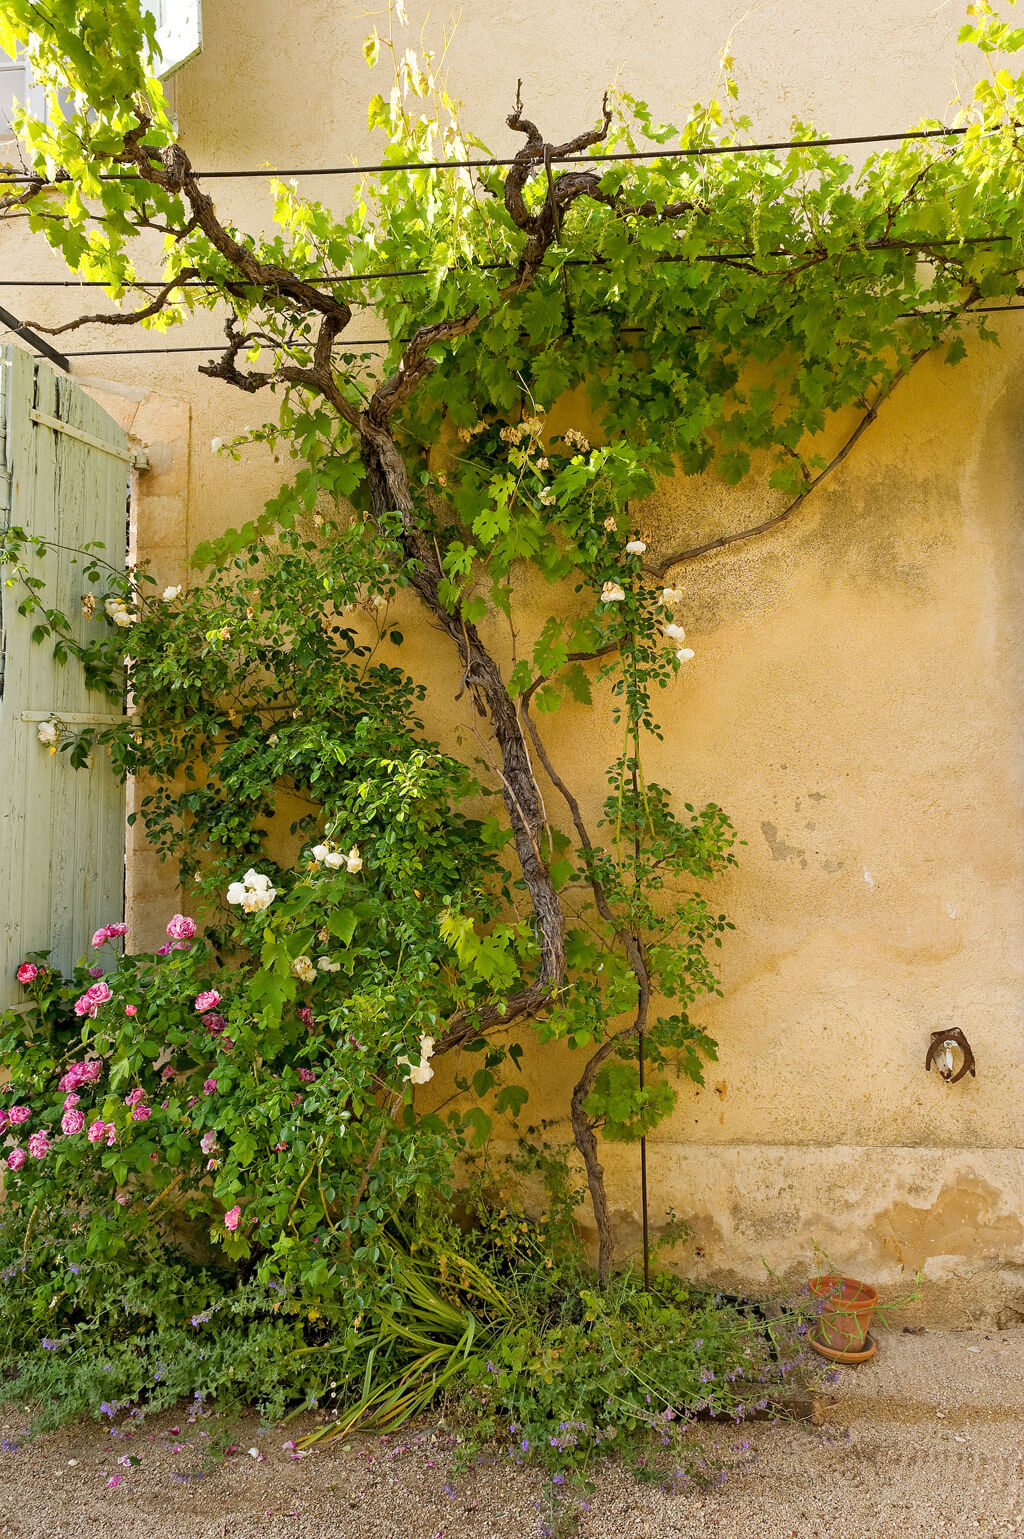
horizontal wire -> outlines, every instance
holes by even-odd
[[[711,144],[668,150],[552,155],[551,163],[584,164],[594,161],[617,163],[662,159],[706,158],[714,156],[809,148],[847,146],[966,135],[974,125],[956,127],[802,140],[760,142],[747,145],[727,145]],[[517,165],[517,157],[421,162],[395,162],[366,165],[269,170],[192,171],[195,178],[228,179],[338,176],[433,170],[502,168]],[[13,173],[0,176],[0,183],[35,183],[43,179],[30,173]],[[146,180],[140,172],[100,173],[100,181]]]
[[[925,250],[929,248],[1007,243],[1014,239],[1008,234],[993,234],[965,237],[878,240],[865,242],[849,250],[883,251]],[[658,263],[695,262],[719,262],[766,257],[800,259],[824,254],[819,247],[793,251],[781,248],[774,248],[761,253],[745,250],[686,254],[662,253],[656,259]],[[326,274],[304,280],[324,284],[378,281],[430,275],[431,268],[416,268],[355,273]],[[108,288],[115,285],[106,280],[84,280],[0,279],[0,288]],[[274,287],[226,277],[183,280],[179,288],[208,288],[232,283],[242,287]],[[449,273],[511,269],[518,265],[509,259],[450,268]],[[126,288],[163,287],[171,280],[166,277],[125,279],[121,286]],[[596,256],[584,258],[568,258],[561,267],[610,266],[611,259]]]
[[[186,353],[219,353],[225,351],[226,343],[221,341],[214,344],[150,348],[93,349],[72,351],[63,355],[69,358],[100,356],[181,354]],[[1008,305],[977,306],[964,310],[913,310],[900,313],[899,318],[935,318],[942,319],[1014,311],[1024,311],[1024,304],[1006,304]],[[353,338],[347,347],[336,344],[340,351],[356,351],[365,347],[390,347],[395,340],[404,343],[411,339],[369,338]],[[646,328],[624,326],[617,329],[622,332],[643,332]],[[269,350],[269,344],[261,344],[262,350]]]

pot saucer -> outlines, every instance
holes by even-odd
[[[813,1334],[808,1333],[807,1343],[819,1355],[829,1360],[844,1364],[854,1365],[869,1361],[877,1352],[877,1341],[868,1333],[865,1338],[865,1344],[862,1350],[854,1352],[836,1349],[816,1340]]]

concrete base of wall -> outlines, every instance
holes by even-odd
[[[894,1323],[989,1327],[1024,1321],[1024,1150],[1017,1148],[946,1149],[937,1147],[734,1144],[686,1145],[653,1141],[648,1144],[650,1206],[656,1232],[670,1209],[689,1226],[689,1235],[666,1254],[684,1275],[735,1291],[790,1291],[815,1271],[815,1248],[824,1253],[831,1267],[875,1284],[884,1303],[917,1294],[893,1316]],[[602,1150],[622,1255],[639,1250],[641,1236],[636,1147],[603,1145]],[[622,1192],[637,1193],[637,1208],[616,1205]],[[580,1219],[586,1232],[589,1208],[585,1204]]]

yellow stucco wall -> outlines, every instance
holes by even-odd
[[[1024,317],[1005,317],[1002,349],[978,344],[956,371],[925,361],[823,491],[777,534],[685,569],[683,619],[697,655],[665,703],[666,740],[650,749],[648,772],[687,801],[720,801],[748,844],[716,893],[738,927],[722,954],[723,999],[702,1013],[721,1050],[703,1093],[684,1084],[676,1114],[649,1143],[653,1216],[673,1209],[694,1226],[676,1259],[694,1274],[750,1287],[764,1280],[764,1265],[791,1280],[807,1273],[816,1243],[839,1265],[896,1295],[924,1268],[923,1313],[959,1322],[1024,1315],[1024,1159],[1021,1154],[1022,1006],[1021,629]],[[669,117],[714,86],[718,51],[747,6],[702,0],[636,7],[604,0],[557,0],[542,8],[469,0],[449,55],[451,78],[473,124],[498,152],[512,139],[502,124],[520,74],[527,108],[553,140],[590,121],[611,77]],[[173,83],[183,139],[197,166],[317,165],[368,157],[362,6],[319,0],[204,0],[205,51]],[[855,7],[777,0],[753,10],[732,37],[745,106],[766,134],[785,136],[794,115],[839,133],[895,130],[943,109],[974,68],[950,45],[959,17],[930,0],[865,0]],[[140,480],[138,545],[162,581],[180,581],[188,547],[257,510],[285,471],[260,450],[246,451],[241,466],[213,457],[209,446],[272,408],[202,379],[187,356],[82,360],[75,369],[149,446],[155,470]],[[654,552],[762,519],[775,503],[760,487],[681,482],[665,487],[640,517]],[[598,718],[567,709],[544,725],[555,763],[571,770],[590,815],[603,795],[602,766],[616,751]],[[150,944],[173,900],[152,857],[132,851],[133,943]],[[949,1088],[922,1067],[931,1031],[958,1024],[977,1051],[978,1078]],[[422,658],[437,722],[453,742],[468,725],[454,662],[431,641]],[[605,1149],[611,1199],[626,1246],[636,1241],[639,1202],[636,1149]],[[4,276],[62,276],[56,265],[15,225],[0,232]],[[532,1114],[561,1115],[570,1065],[555,1046],[541,1051]],[[217,204],[247,228],[270,223],[262,184],[220,183]],[[78,311],[75,294],[9,289],[5,305],[41,319]],[[219,326],[205,315],[173,335],[176,345],[215,339]],[[124,338],[94,328],[66,340],[68,348],[117,346]],[[307,185],[343,208],[344,181]]]

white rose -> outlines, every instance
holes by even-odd
[[[265,874],[257,873],[254,869],[250,868],[244,875],[243,880],[246,886],[256,891],[267,891],[270,887],[270,879]]]
[[[353,845],[347,855],[345,862],[347,871],[351,874],[356,874],[363,868],[363,862],[358,847],[359,846]]]
[[[683,597],[683,590],[680,588],[674,588],[668,587],[662,590],[662,601],[665,606],[672,607],[680,603]]]
[[[249,892],[247,912],[257,912],[268,909],[276,896],[276,889],[271,887],[263,892]]]
[[[625,549],[626,553],[632,555],[641,555],[646,551],[647,547],[645,542],[638,539],[633,539],[626,543]]]
[[[319,863],[325,861],[330,853],[329,846],[322,843],[312,847],[311,854],[313,860]]]
[[[674,623],[672,623],[665,626],[664,631],[665,637],[671,640],[680,642],[685,641],[685,631],[683,627]]]
[[[168,602],[172,601],[179,596],[182,590],[182,585],[171,585],[164,589],[161,596],[163,601]]]
[[[421,1036],[420,1043],[421,1058],[428,1061],[434,1054],[435,1039],[430,1036]]]
[[[619,602],[625,600],[625,593],[622,587],[613,582],[609,581],[604,584],[601,592],[600,599],[602,603]]]
[[[406,1066],[407,1071],[404,1077],[406,1081],[419,1085],[428,1082],[433,1076],[433,1071],[428,1062],[424,1061],[415,1066],[407,1056],[403,1055],[396,1060],[398,1065]]]
[[[340,970],[340,963],[332,960],[327,956],[321,956],[317,962],[318,969],[322,972],[329,973],[333,973]]]
[[[219,453],[223,446],[223,440],[219,437],[213,437],[211,440],[211,451],[215,454]]]
[[[241,904],[245,901],[247,890],[243,883],[239,882],[235,882],[230,884],[227,890],[226,897],[227,902],[234,905]]]
[[[685,663],[692,659],[695,655],[694,651],[689,648],[681,648],[675,653],[677,660],[681,663]]]
[[[329,850],[327,854],[323,857],[324,864],[330,869],[337,870],[344,864],[345,858],[341,852]]]
[[[292,962],[291,971],[294,976],[306,983],[312,982],[316,976],[316,970],[309,955],[301,955]]]
[[[58,734],[56,726],[52,721],[44,721],[39,724],[37,731],[37,737],[39,742],[47,747],[57,742]]]

